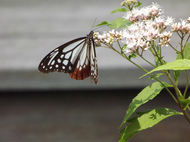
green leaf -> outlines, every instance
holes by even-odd
[[[126,49],[127,45],[126,44],[122,46],[124,47],[121,48],[121,53],[124,54],[124,50]]]
[[[103,21],[103,22],[95,26],[98,26],[96,27],[101,26],[108,25],[108,22],[107,21]]]
[[[126,142],[128,140],[137,133],[148,128],[152,127],[157,124],[161,121],[171,116],[178,115],[182,115],[182,113],[176,111],[171,109],[165,108],[157,108],[159,109],[154,109],[144,112],[138,113],[138,116],[133,118],[128,121],[130,124],[125,128],[121,131],[121,133],[120,137],[119,142]]]
[[[127,28],[125,27],[131,24],[131,22],[130,21],[125,19],[126,18],[117,18],[113,21],[104,21],[101,23],[95,26],[104,26],[105,25],[111,28],[112,29],[118,29]]]
[[[154,60],[157,67],[162,65],[162,64],[166,64],[167,62],[162,59],[162,63],[161,65],[160,60],[156,57],[155,56],[155,60]]]
[[[152,76],[148,79],[153,80],[154,80],[158,78],[162,75],[164,75],[164,73],[160,73],[156,74]]]
[[[132,101],[129,106],[128,111],[127,109],[126,114],[122,123],[120,126],[120,128],[124,125],[131,116],[135,111],[136,109],[147,102],[151,100],[159,94],[164,87],[161,83],[157,82],[156,82],[152,84],[143,89]],[[167,87],[171,86],[168,83],[164,82],[162,83]]]
[[[141,3],[138,1],[137,5],[133,6],[135,7],[139,7],[142,3]]]
[[[108,22],[108,26],[112,29],[117,29],[126,28],[126,26],[131,24],[132,23],[124,18],[117,18],[113,21]]]
[[[112,9],[111,14],[118,12],[124,12],[129,11],[127,9],[123,8],[119,8],[114,10],[113,11]]]
[[[183,58],[186,59],[190,59],[190,42],[188,43],[187,43],[183,52]],[[177,59],[182,59],[182,55],[180,54],[178,54]]]
[[[152,70],[144,75],[139,78],[141,78],[151,73],[156,71],[171,70],[189,70],[190,68],[190,60],[186,59],[179,59],[177,60],[176,60],[172,62],[167,63],[167,64],[160,66]]]
[[[128,56],[128,57],[131,61],[131,58],[136,58],[137,56],[137,55],[133,53]]]
[[[180,98],[179,99],[179,100],[185,109],[190,105],[190,97],[186,98],[188,99]]]
[[[176,81],[177,81],[181,73],[181,70],[174,70],[173,72],[173,76],[175,80]]]

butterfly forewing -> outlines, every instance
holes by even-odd
[[[84,37],[80,38],[73,40],[58,47],[52,51],[46,56],[44,58],[39,65],[38,69],[42,72],[45,73],[53,72],[55,71],[69,73],[73,72],[76,66],[76,57],[77,52],[79,55],[79,49],[81,49],[85,41],[85,38],[87,37]]]
[[[90,34],[85,37],[78,38],[64,44],[58,47],[52,51],[46,56],[44,58],[40,63],[38,68],[41,72],[46,73],[57,71],[60,72],[70,73],[71,78],[79,80],[82,80],[90,76],[91,80],[93,80],[97,85],[98,81],[98,72],[96,56],[95,48],[95,44],[93,38],[93,31],[91,31]]]

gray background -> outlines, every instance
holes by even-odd
[[[96,24],[106,20],[111,20],[124,14],[117,14],[111,15],[110,11],[119,7],[120,1],[116,0],[23,0],[0,0],[0,93],[0,142],[71,142],[75,141],[82,142],[114,142],[118,140],[119,134],[118,128],[122,121],[126,110],[133,97],[144,87],[152,82],[144,78],[140,80],[138,78],[144,73],[126,61],[121,57],[109,49],[101,48],[97,48],[97,54],[99,70],[99,85],[91,84],[89,78],[83,81],[72,80],[68,74],[58,73],[53,73],[44,75],[37,70],[38,65],[42,58],[53,49],[62,44],[72,39],[88,34],[92,27],[94,21],[97,17]],[[130,142],[161,142],[189,142],[189,125],[182,116],[177,116],[172,118],[169,118],[153,128],[142,132],[130,140]],[[158,2],[163,8],[166,15],[175,17],[177,20],[190,16],[189,0],[159,0]],[[166,92],[162,92],[157,98],[146,105],[143,105],[138,111],[160,107],[167,107],[179,110]],[[172,61],[176,57],[166,47],[164,53],[167,61]],[[143,0],[143,6],[152,4],[152,0]],[[149,68],[145,63],[138,59],[135,60],[144,67]],[[182,88],[184,84],[183,75],[181,84]],[[177,46],[177,41],[173,39],[173,43]],[[99,31],[107,30],[100,27]],[[147,55],[150,60],[153,57]]]
[[[112,20],[117,17],[123,16],[123,13],[119,13],[111,15],[110,11],[119,7],[120,7],[120,1],[92,0],[53,0],[55,1],[47,0],[0,0],[0,15],[1,19],[0,26],[0,76],[2,76],[3,81],[0,82],[0,89],[17,89],[30,88],[34,89],[43,88],[70,88],[77,87],[81,88],[85,87],[89,88],[122,87],[135,87],[144,86],[150,83],[146,81],[147,79],[138,80],[138,77],[144,74],[144,73],[111,50],[104,48],[97,48],[97,53],[99,72],[99,86],[92,85],[87,78],[85,81],[78,81],[72,80],[68,74],[56,73],[45,75],[38,72],[37,68],[39,63],[45,55],[58,46],[72,39],[87,35],[92,28],[93,23],[96,18],[95,25],[105,20]],[[187,18],[190,12],[189,5],[189,0],[177,1],[179,0],[159,0],[158,2],[162,7],[166,16],[173,16],[178,22],[180,18]],[[164,47],[164,56],[167,61],[171,61],[176,58],[175,53],[167,47]],[[150,67],[144,62],[137,58],[136,61],[137,62],[144,67]],[[151,4],[152,0],[144,0],[142,6],[146,6]],[[178,46],[178,40],[172,39],[174,46]],[[152,60],[152,56],[146,55],[149,60]],[[97,30],[102,31],[109,29],[100,28]]]

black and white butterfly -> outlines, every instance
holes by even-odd
[[[82,80],[90,76],[91,81],[91,83],[93,79],[96,85],[98,82],[98,69],[96,55],[94,38],[93,37],[94,32],[92,31],[85,37],[83,37],[77,38],[66,43],[56,48],[44,57],[43,59],[40,63],[38,68],[40,72],[47,73],[56,71],[59,72],[70,73],[71,78],[78,80]]]

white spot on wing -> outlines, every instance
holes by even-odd
[[[57,62],[60,63],[61,63],[61,59],[57,59]]]
[[[51,63],[51,65],[54,65],[55,61],[54,59]]]
[[[63,63],[65,66],[68,64],[68,60],[64,60]]]
[[[51,62],[59,52],[58,51],[56,52],[52,52],[50,58],[51,58],[48,63],[48,66]]]
[[[79,71],[83,70],[82,69],[82,67],[80,65]]]
[[[71,66],[69,66],[69,70],[72,70]]]
[[[65,59],[69,59],[71,55],[71,52],[69,52],[65,55]]]

